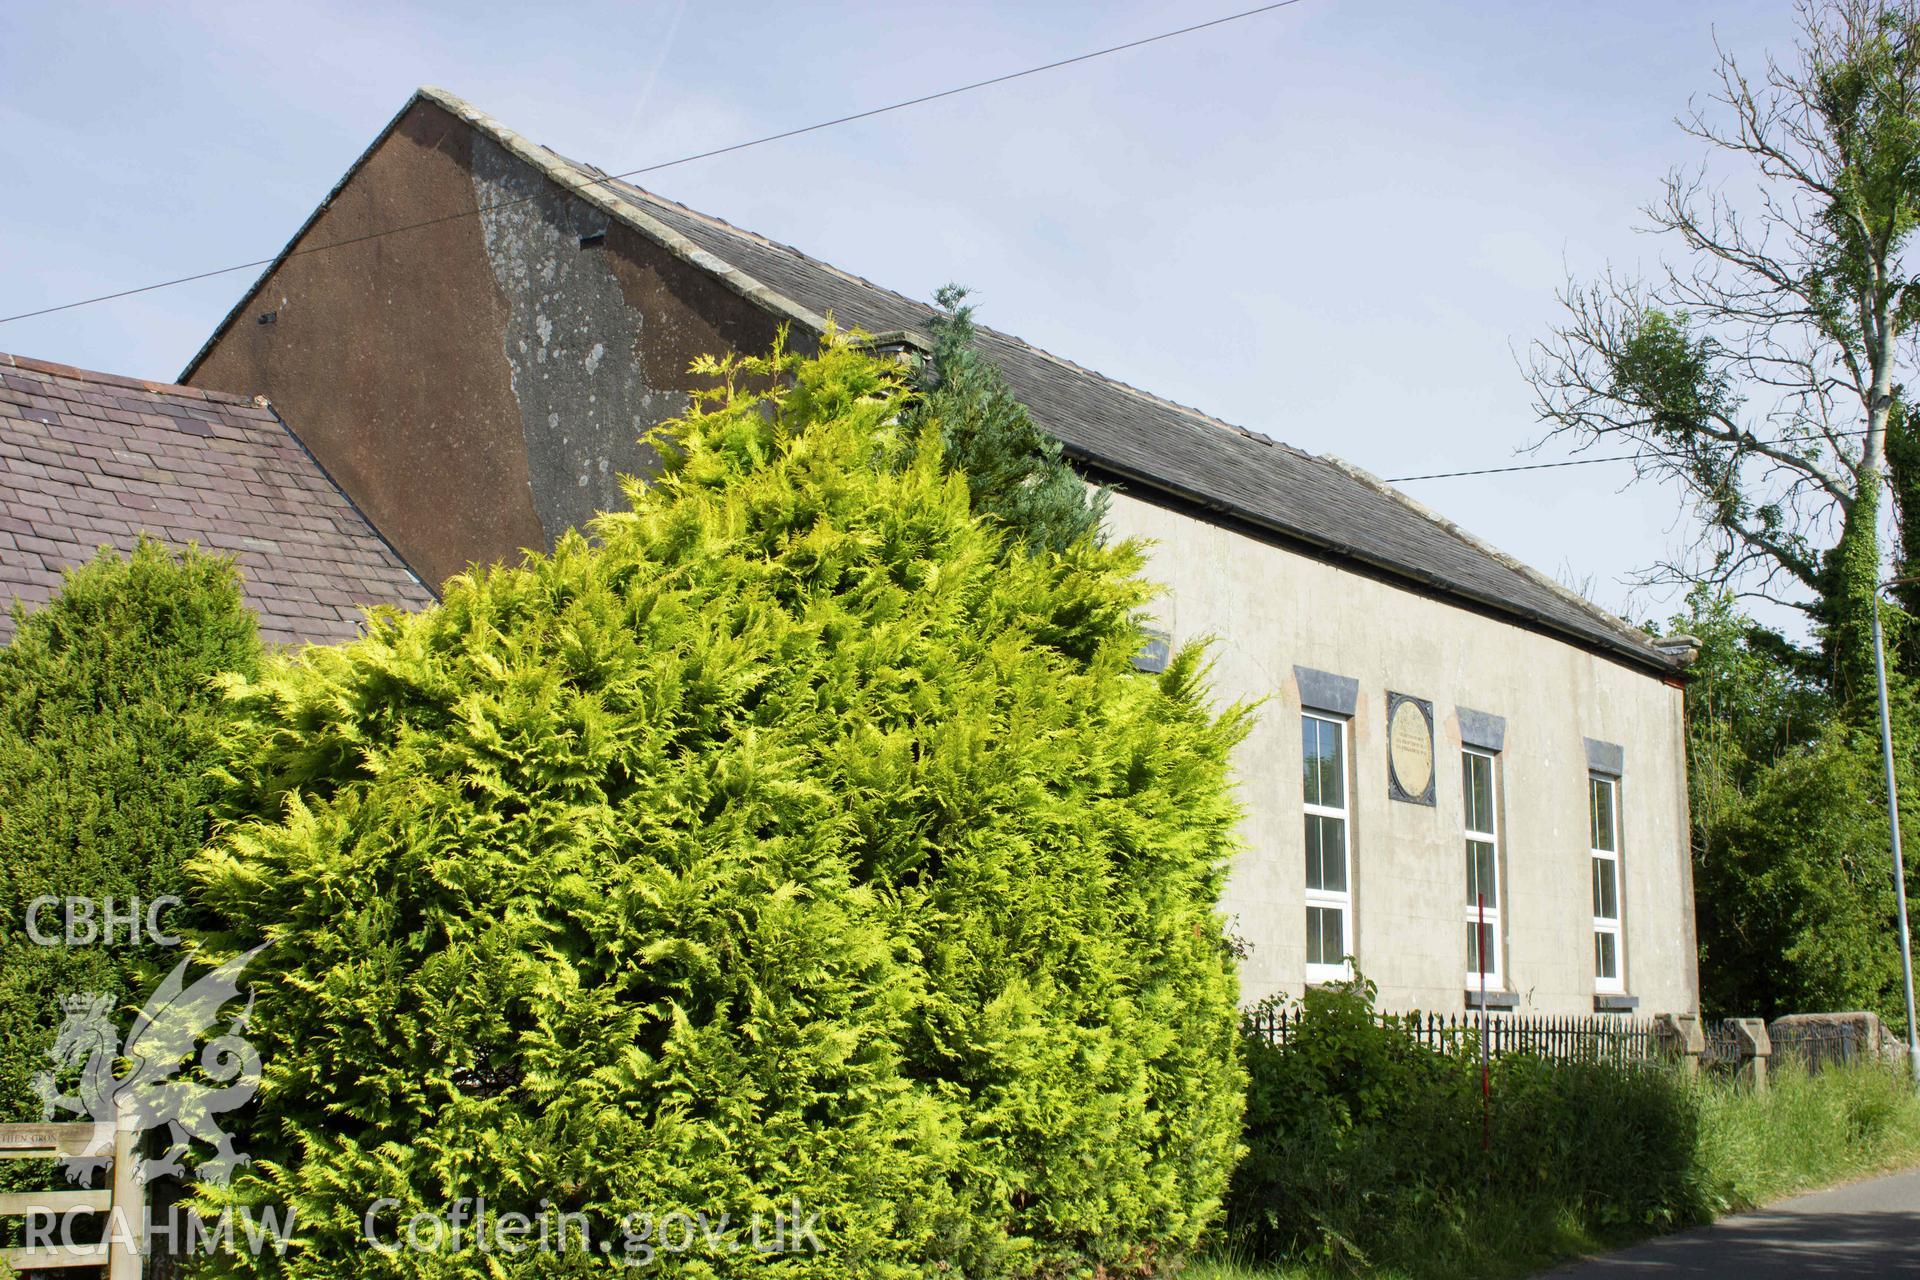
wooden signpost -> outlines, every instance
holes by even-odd
[[[0,1251],[0,1257],[18,1273],[84,1268],[106,1268],[107,1280],[139,1280],[144,1250],[145,1208],[136,1149],[138,1134],[131,1112],[123,1106],[115,1124],[77,1123],[0,1125],[0,1159],[104,1158],[110,1161],[111,1175],[108,1189],[27,1191],[0,1194],[0,1216],[29,1218],[60,1218],[71,1213],[105,1214],[98,1244],[33,1243]]]

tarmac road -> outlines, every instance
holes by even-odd
[[[1706,1227],[1663,1237],[1629,1249],[1546,1272],[1554,1280],[1617,1280],[1625,1276],[1699,1277],[1723,1280],[1822,1280],[1827,1277],[1920,1276],[1920,1168],[1802,1196],[1761,1210],[1726,1218]]]

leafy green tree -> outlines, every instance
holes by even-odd
[[[1898,1026],[1904,1022],[1896,949],[1891,945],[1894,895],[1880,743],[1875,727],[1834,715],[1833,703],[1779,636],[1740,614],[1727,594],[1700,587],[1689,598],[1689,612],[1670,624],[1701,641],[1687,692],[1687,727],[1695,889],[1703,1005],[1710,1016],[1767,1016],[1818,1009],[1870,1008]],[[1896,755],[1904,794],[1915,795],[1913,711],[1900,686],[1895,687]]]
[[[127,925],[116,926],[115,946],[39,946],[27,931],[28,914],[38,898],[112,900],[119,911],[184,891],[181,865],[209,834],[224,703],[214,683],[223,672],[258,673],[262,651],[231,562],[189,549],[177,556],[144,539],[129,558],[108,551],[68,574],[60,594],[35,613],[16,608],[14,639],[0,651],[0,1121],[38,1120],[39,1102],[29,1087],[61,1018],[60,998],[70,992],[101,992],[119,1007],[146,994],[145,977],[159,957],[153,945],[128,945]],[[64,908],[42,906],[34,920],[41,936],[65,937]],[[94,906],[92,928],[102,925],[100,905]],[[178,916],[154,921],[171,929]]]
[[[295,655],[242,686],[229,774],[243,819],[196,863],[210,954],[269,943],[274,960],[252,1027],[267,1068],[248,1139],[256,1164],[210,1203],[291,1205],[303,1226],[285,1260],[225,1264],[294,1276],[474,1274],[474,1252],[407,1250],[401,1223],[482,1196],[490,1214],[578,1213],[615,1250],[526,1263],[538,1275],[625,1265],[634,1215],[707,1214],[716,1234],[667,1264],[714,1276],[1064,1275],[1176,1264],[1216,1213],[1235,1154],[1242,1101],[1232,963],[1214,909],[1236,821],[1226,764],[1244,717],[1210,712],[1193,649],[1157,677],[1137,673],[1140,550],[1077,538],[1044,557],[1007,552],[1000,523],[976,515],[934,429],[906,427],[904,372],[831,337],[817,356],[705,362],[720,389],[661,439],[665,473],[549,555],[452,580],[439,607],[377,622],[360,642]],[[786,1212],[797,1198],[825,1250],[758,1256],[747,1234],[749,1215]],[[375,1233],[399,1252],[370,1251],[361,1228],[376,1202]]]
[[[1801,656],[1783,636],[1746,616],[1729,593],[1703,585],[1688,593],[1686,613],[1673,617],[1666,630],[1693,636],[1699,643],[1698,655],[1688,668],[1687,703],[1690,804],[1695,817],[1718,822],[1784,754],[1814,742],[1833,715],[1833,706],[1818,678],[1799,661]]]
[[[1634,451],[1640,476],[1678,483],[1704,533],[1687,558],[1652,568],[1650,577],[1705,586],[1682,625],[1707,641],[1688,702],[1704,1000],[1715,1013],[1779,1012],[1864,1002],[1891,1014],[1884,992],[1892,885],[1877,741],[1870,617],[1883,578],[1882,547],[1891,531],[1902,568],[1920,556],[1920,443],[1900,395],[1912,369],[1920,286],[1909,259],[1920,212],[1920,4],[1913,0],[1802,0],[1800,41],[1791,60],[1769,58],[1758,72],[1723,54],[1711,103],[1678,122],[1710,155],[1700,167],[1674,170],[1646,217],[1680,251],[1652,281],[1613,275],[1566,289],[1564,321],[1534,349],[1530,375],[1549,437]],[[1895,711],[1908,720],[1906,682],[1920,675],[1920,639],[1904,623],[1920,603],[1920,581],[1895,587],[1901,607],[1889,607]],[[1739,617],[1720,593],[1772,601],[1803,612],[1818,647],[1802,648]],[[1911,770],[1913,734],[1900,729],[1900,770]]]
[[[1819,679],[1856,711],[1870,704],[1873,690],[1866,613],[1877,580],[1884,481],[1890,478],[1897,526],[1904,530],[1920,503],[1920,470],[1897,399],[1910,365],[1920,290],[1906,259],[1920,210],[1920,7],[1911,0],[1803,0],[1801,43],[1791,64],[1769,58],[1757,77],[1723,54],[1711,108],[1691,112],[1678,123],[1742,178],[1736,186],[1708,166],[1673,171],[1646,216],[1681,252],[1670,269],[1650,282],[1608,276],[1564,291],[1564,322],[1535,349],[1530,372],[1542,420],[1576,444],[1634,449],[1641,475],[1679,483],[1704,530],[1703,556],[1655,567],[1653,577],[1724,585],[1804,611],[1820,638]]]
[[[1740,806],[1721,817],[1715,850],[1702,860],[1710,874],[1696,892],[1704,904],[1703,935],[1710,925],[1721,954],[1710,944],[1702,967],[1714,982],[1706,1001],[1715,1013],[1769,1016],[1808,1010],[1872,1008],[1895,1027],[1905,1027],[1899,960],[1893,941],[1895,901],[1879,744],[1875,731],[1834,720],[1812,742],[1788,752],[1760,775]],[[1917,772],[1903,763],[1902,784],[1910,796]],[[1902,761],[1912,760],[1912,740],[1902,742]]]
[[[968,290],[950,283],[935,294],[940,313],[933,321],[932,386],[906,413],[912,430],[936,423],[949,464],[967,476],[974,510],[997,521],[1008,533],[1008,547],[1023,546],[1031,552],[1062,551],[1081,539],[1098,539],[1107,504],[1105,490],[1091,490],[1061,455],[1061,445],[1034,422],[1026,407],[1013,396],[996,367],[979,351],[972,307],[963,303]]]

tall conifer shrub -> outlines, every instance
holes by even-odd
[[[948,465],[966,474],[973,509],[1001,526],[1009,550],[1057,551],[1083,540],[1098,540],[1107,506],[1106,490],[1090,489],[1063,457],[1060,443],[1039,426],[1009,388],[995,365],[979,350],[973,307],[965,303],[967,289],[950,283],[935,293],[939,313],[932,321],[934,344],[931,362],[932,385],[907,411],[908,427],[937,429]]]
[[[1154,1265],[1188,1251],[1216,1211],[1235,1152],[1242,1103],[1232,966],[1214,909],[1236,815],[1226,768],[1243,716],[1209,712],[1193,650],[1156,677],[1136,673],[1139,550],[1077,541],[1052,557],[1005,556],[998,528],[970,513],[966,483],[943,463],[937,429],[906,432],[898,370],[831,339],[818,356],[706,363],[722,388],[671,432],[666,473],[550,555],[452,580],[438,608],[377,622],[363,641],[299,655],[241,685],[231,776],[248,819],[196,864],[204,901],[225,922],[211,949],[270,943],[273,969],[253,1023],[268,1077],[250,1123],[254,1166],[217,1200],[293,1206],[301,1232],[276,1275],[473,1275],[477,1255],[408,1251],[402,1223],[484,1195],[488,1214],[579,1212],[614,1252],[509,1264],[517,1273],[557,1274],[622,1262],[627,1215],[707,1214],[713,1230],[676,1261],[718,1276],[1019,1275]],[[820,1252],[754,1253],[749,1217],[792,1211],[818,1217]],[[364,1213],[385,1197],[374,1234],[400,1251],[375,1254],[361,1239]]]
[[[39,1120],[41,1103],[29,1086],[64,1014],[59,1000],[70,992],[100,992],[118,1008],[147,996],[146,975],[162,957],[150,944],[131,945],[129,925],[116,923],[112,946],[100,945],[106,898],[122,913],[184,891],[181,866],[210,833],[219,728],[227,708],[214,679],[227,670],[258,674],[262,647],[230,561],[190,550],[177,555],[144,539],[129,558],[108,550],[67,575],[62,592],[37,612],[15,611],[15,639],[0,650],[0,1122]],[[43,897],[59,900],[34,912],[37,933],[65,940],[65,900],[75,897],[95,905],[76,911],[74,937],[90,946],[38,945],[26,929],[29,909]],[[180,911],[155,915],[164,931],[180,924]]]

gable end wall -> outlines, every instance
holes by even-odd
[[[693,357],[709,352],[765,350],[776,330],[774,317],[546,178],[428,99],[406,109],[187,375],[191,385],[272,399],[310,448],[423,579],[436,584],[476,562],[513,561],[523,548],[543,549],[598,510],[622,506],[619,476],[652,474],[656,460],[639,438],[684,410],[696,380],[686,371]],[[410,229],[320,252],[307,250],[402,226]],[[600,230],[605,240],[582,246],[580,236]]]

